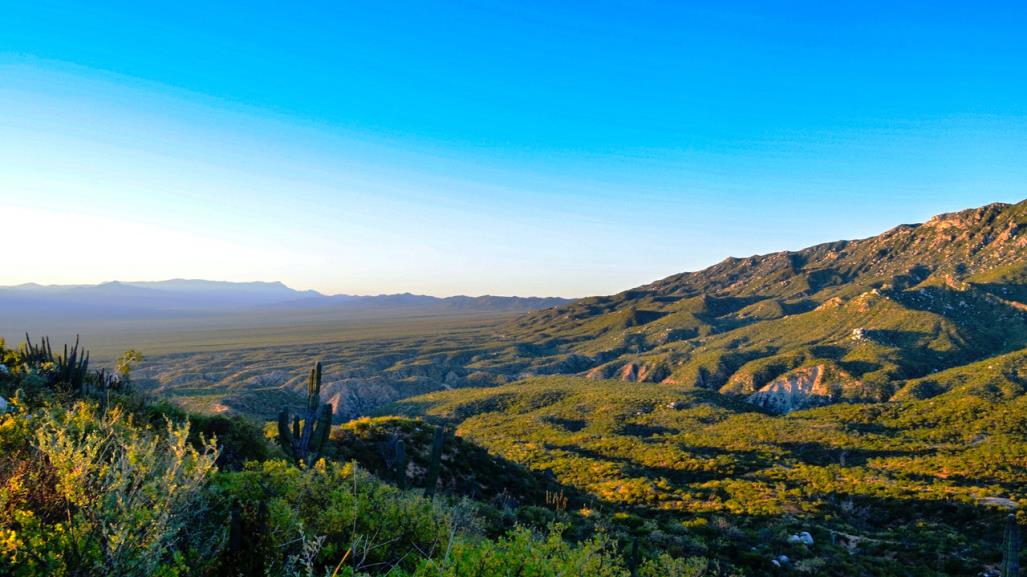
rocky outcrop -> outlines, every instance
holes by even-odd
[[[838,368],[824,364],[819,364],[793,370],[767,384],[747,398],[747,402],[776,413],[786,413],[797,410],[830,404],[839,400],[843,397],[845,390],[860,385],[852,376]]]
[[[345,421],[362,416],[377,407],[397,399],[401,396],[400,391],[385,379],[374,379],[368,380],[349,379],[328,383],[323,387],[325,396],[334,408],[334,417],[338,420]]]
[[[633,362],[628,362],[621,364],[609,364],[594,368],[585,374],[586,378],[595,379],[614,379],[631,382],[663,382],[671,373],[663,363]]]

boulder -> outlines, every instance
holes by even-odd
[[[788,539],[789,544],[803,544],[811,547],[814,543],[814,541],[810,533],[804,531],[799,533],[791,535]]]

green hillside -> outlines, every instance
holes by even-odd
[[[957,369],[933,376],[935,390],[949,390],[930,399],[864,404],[840,404],[776,417],[721,393],[682,385],[591,380],[565,377],[537,378],[497,388],[440,392],[408,399],[384,410],[451,424],[461,436],[502,458],[554,476],[559,483],[581,489],[586,496],[578,515],[609,514],[618,534],[645,540],[647,550],[713,557],[753,575],[767,574],[774,559],[784,553],[801,574],[846,575],[972,575],[998,560],[1002,519],[1027,499],[1027,406],[1024,351],[973,368],[976,377]],[[789,536],[805,531],[813,535],[813,545],[790,544]]]
[[[535,312],[515,321],[502,330],[533,355],[497,355],[480,364],[481,368],[521,374],[579,373],[593,378],[689,385],[747,396],[800,368],[816,366],[839,379],[831,384],[836,390],[833,400],[886,400],[917,378],[1027,347],[1027,233],[1027,201],[1014,205],[998,204],[936,217],[921,225],[902,225],[874,238],[823,244],[799,251],[728,260],[702,271],[682,274],[612,296],[583,299],[567,306]]]

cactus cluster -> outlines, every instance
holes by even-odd
[[[47,377],[51,384],[67,392],[83,395],[87,393],[89,384],[87,379],[89,359],[89,352],[79,348],[79,339],[77,335],[75,343],[70,349],[66,343],[62,354],[54,355],[48,337],[43,337],[38,345],[32,343],[26,332],[26,340],[21,351],[22,361],[31,366],[37,366],[47,363],[53,364]]]
[[[52,361],[53,357],[48,337],[43,337],[38,345],[32,343],[29,334],[25,333],[25,343],[21,345],[19,352],[22,361],[28,365],[35,366],[45,362]]]
[[[292,416],[290,424],[290,411],[284,408],[278,415],[278,442],[294,462],[302,462],[308,465],[312,464],[321,454],[330,432],[333,410],[331,403],[321,403],[320,394],[322,375],[322,365],[318,361],[309,376],[306,407],[303,414]]]

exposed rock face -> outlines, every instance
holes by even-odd
[[[836,368],[820,364],[794,370],[772,381],[747,398],[748,402],[776,413],[786,413],[796,410],[824,405],[839,400],[844,389],[858,384],[850,375]]]
[[[613,378],[630,382],[662,382],[668,377],[670,372],[664,365],[642,362],[627,362],[622,365],[614,363],[594,368],[585,373],[586,378],[595,379],[608,379]]]
[[[376,407],[395,400],[401,396],[399,391],[390,383],[384,379],[365,381],[352,379],[326,384],[323,388],[323,395],[334,408],[335,419],[348,420],[361,416]]]

